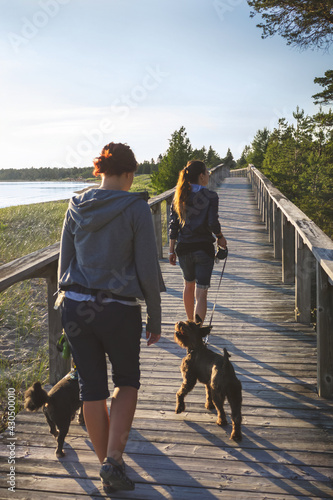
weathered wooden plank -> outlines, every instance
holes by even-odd
[[[147,485],[163,485],[171,487],[173,492],[175,487],[182,488],[192,488],[197,490],[201,489],[207,500],[211,497],[207,494],[208,490],[218,493],[224,491],[241,491],[254,493],[258,491],[258,484],[245,474],[241,476],[219,473],[201,473],[192,472],[191,475],[180,469],[172,471],[172,475],[166,470],[154,468],[153,463],[149,471],[143,470],[140,475],[133,469],[129,474],[139,489],[141,484]],[[44,476],[36,473],[32,476],[20,476],[17,481],[18,488],[28,488],[53,492],[66,493],[70,490],[75,494],[97,495],[101,488],[98,478],[85,478],[77,477],[74,482],[71,478],[64,477],[60,478],[52,476]],[[268,478],[260,477],[260,492],[264,493],[309,495],[319,495],[325,498],[331,498],[333,490],[327,482],[321,481],[306,481],[301,478],[288,479]]]
[[[217,490],[207,489],[169,486],[165,485],[161,486],[155,485],[139,485],[134,492],[120,492],[112,494],[112,499],[116,500],[125,498],[129,498],[143,500],[159,500],[163,499],[170,500],[201,500],[205,499],[209,500],[213,499],[234,500],[264,500],[286,500],[286,494],[277,494],[271,493],[268,498],[266,493],[257,492],[253,493],[249,492]],[[16,490],[15,495],[15,499],[22,500],[45,500],[45,492],[38,491]],[[47,492],[47,500],[82,500],[82,492],[78,494],[74,492],[70,494],[59,492],[55,494],[52,492]],[[5,490],[0,490],[0,499],[5,500],[12,498],[11,493]],[[101,493],[89,494],[89,498],[93,500],[97,500],[101,498]],[[306,496],[307,500],[320,500],[328,497],[310,496]],[[294,500],[304,500],[304,495],[288,497]],[[98,484],[95,488],[97,492]]]
[[[194,425],[192,429],[188,424],[185,429],[182,420],[174,421],[171,427],[168,421],[158,421],[150,419],[135,419],[135,430],[130,433],[130,441],[148,441],[152,443],[165,443],[181,445],[186,444],[212,446],[221,446],[221,439],[224,447],[233,447],[233,443],[229,442],[230,428],[220,429],[213,423],[206,423],[204,427],[200,429]],[[293,451],[306,450],[308,454],[308,466],[311,461],[311,453],[332,453],[333,441],[327,434],[324,429],[316,428],[311,431],[312,441],[307,441],[303,427],[291,429],[284,427],[275,427],[273,432],[269,427],[256,427],[247,425],[243,429],[243,440],[241,447],[243,451],[256,449],[275,450],[279,448],[285,451]],[[21,425],[21,430],[18,434],[18,443],[23,446],[30,442],[30,457],[34,459],[34,449],[33,444],[49,448],[54,452],[55,446],[55,440],[46,430],[44,425],[40,423],[40,431],[38,443],[34,442],[33,435],[37,433],[38,429],[30,423],[25,426]],[[67,445],[72,447],[76,451],[86,449],[87,434],[77,425],[72,425],[66,440]],[[201,465],[195,462],[195,466],[200,469]]]
[[[284,450],[279,447],[270,449],[266,448],[247,448],[230,441],[227,435],[220,435],[220,446],[209,446],[205,444],[190,444],[174,442],[155,442],[143,440],[129,440],[126,450],[125,462],[129,457],[133,456],[139,457],[135,460],[139,462],[141,456],[152,457],[165,457],[169,459],[186,457],[191,458],[194,464],[197,459],[204,460],[219,460],[222,468],[224,461],[228,462],[254,464],[269,464],[274,465],[278,464],[314,467],[327,467],[327,474],[332,474],[333,460],[333,454],[329,452],[322,452],[291,450]],[[99,464],[92,450],[84,444],[84,439],[77,437],[66,441],[64,446],[65,456],[61,459],[61,463],[82,463],[89,461],[96,464],[96,470],[99,470]],[[17,446],[16,450],[17,464],[22,460],[28,460],[30,456],[35,460],[58,461],[55,457],[55,447],[49,446],[39,446],[30,444],[28,448],[24,446]],[[1,457],[6,457],[5,453],[1,450]]]
[[[287,468],[285,464],[277,464],[273,469],[269,464],[247,463],[232,461],[225,461],[223,465],[223,474],[234,475],[246,475],[255,478],[261,477],[270,478],[293,479],[297,476],[305,480],[331,482],[330,471],[327,467],[319,467],[291,465]],[[133,454],[127,456],[126,466],[135,469],[140,474],[152,469],[163,469],[171,474],[175,471],[179,471],[209,473],[221,473],[221,461],[212,459],[198,459],[194,461],[191,457],[175,457],[171,460],[162,455],[154,457],[153,464],[150,456]],[[72,478],[74,475],[74,467],[72,471],[68,470],[68,461],[42,460],[30,459],[20,462],[20,474],[28,475],[33,474],[38,470],[38,474],[43,476],[50,475],[57,477],[64,475],[64,467],[69,473]],[[96,477],[96,463],[93,463],[88,457],[84,460],[81,456],[81,477],[83,478]],[[0,471],[5,469],[0,464]]]

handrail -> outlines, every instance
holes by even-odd
[[[250,172],[255,173],[271,198],[287,219],[295,228],[298,233],[311,251],[318,262],[326,272],[333,284],[333,242],[311,219],[287,198],[272,184],[272,182],[253,166],[250,166]]]
[[[248,174],[262,218],[269,235],[269,239],[273,244],[275,257],[282,260],[282,282],[287,283],[295,283],[295,320],[302,323],[311,323],[311,310],[316,309],[317,348],[318,352],[317,367],[317,385],[319,395],[326,398],[333,398],[333,242],[313,221],[288,199],[257,169],[253,165],[249,165]]]
[[[4,265],[0,266],[0,292],[21,281],[34,278],[45,278],[47,282],[48,306],[49,342],[49,369],[50,383],[54,384],[64,376],[69,371],[70,365],[69,360],[64,360],[59,354],[56,348],[56,344],[59,338],[62,328],[60,315],[59,311],[54,309],[57,289],[57,272],[60,248],[60,242],[57,243],[14,260]],[[168,225],[170,209],[175,189],[173,188],[148,200],[148,203],[151,209],[155,233],[156,242],[159,258],[163,258],[163,246],[161,205],[164,201],[166,204],[167,226]],[[229,175],[229,169],[222,164],[213,168],[210,172],[209,187],[212,189]]]
[[[230,177],[247,177],[247,172],[248,170],[246,166],[245,168],[235,169],[230,170]]]

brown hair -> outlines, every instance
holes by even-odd
[[[173,202],[174,208],[177,214],[182,225],[184,225],[185,221],[186,213],[186,204],[188,196],[191,191],[191,183],[197,183],[200,174],[205,173],[206,169],[205,163],[201,161],[197,160],[193,160],[188,162],[185,168],[180,171],[177,184]]]
[[[99,175],[104,174],[108,176],[115,175],[119,176],[126,172],[133,172],[137,170],[137,162],[133,152],[128,145],[120,143],[115,143],[111,142],[103,148],[100,156],[94,159],[94,168],[93,175],[97,177]]]

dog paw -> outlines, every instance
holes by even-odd
[[[230,440],[234,440],[234,441],[238,442],[242,440],[242,435],[238,433],[232,433],[230,437]]]
[[[63,458],[65,455],[64,451],[60,450],[56,450],[56,452],[55,453],[57,458]]]
[[[227,426],[228,424],[227,420],[225,419],[217,419],[216,424],[222,427]]]

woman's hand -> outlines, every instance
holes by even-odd
[[[161,335],[159,334],[154,334],[148,331],[146,331],[147,345],[148,346],[149,346],[156,343],[160,340]]]
[[[217,240],[218,247],[219,246],[223,248],[226,248],[227,246],[227,241],[223,235],[222,236],[222,237]]]
[[[176,264],[176,253],[174,252],[170,252],[169,255],[169,262],[170,264],[175,266]]]

